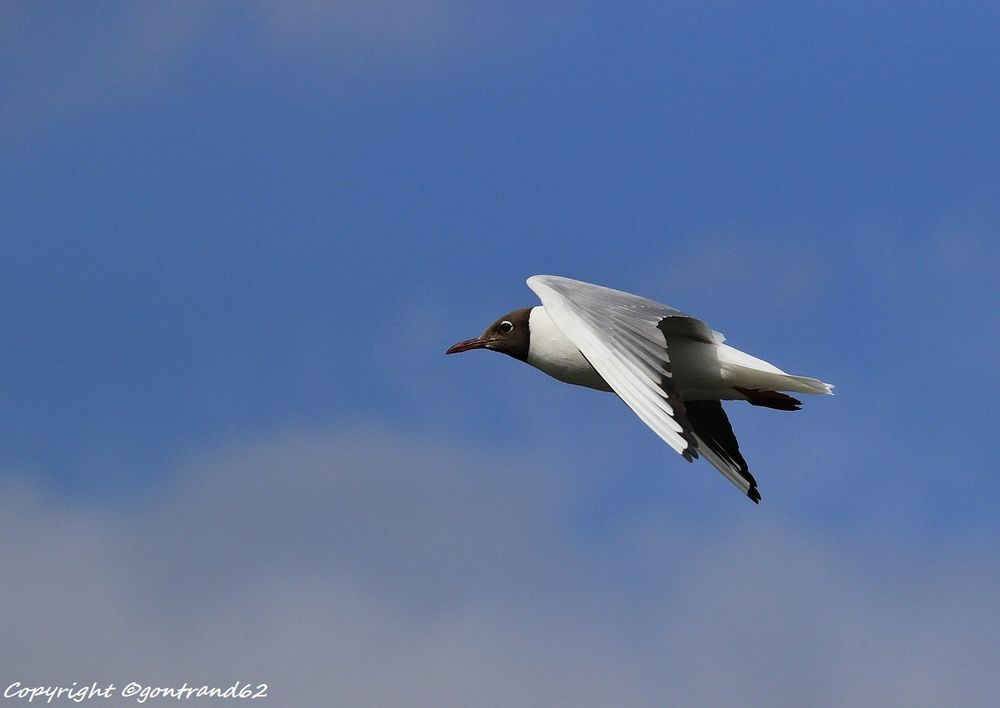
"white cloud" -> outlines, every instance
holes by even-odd
[[[579,14],[570,7],[559,9],[535,9],[528,13],[499,6],[438,0],[416,3],[391,0],[332,2],[294,1],[225,5],[209,3],[111,3],[72,12],[32,5],[0,8],[0,36],[6,61],[5,92],[0,107],[0,147],[16,147],[59,118],[74,118],[91,110],[118,111],[170,80],[182,75],[192,61],[234,62],[231,66],[243,74],[276,70],[286,81],[289,75],[301,80],[320,75],[327,91],[337,84],[332,77],[406,74],[465,61],[505,46],[520,46],[577,26]],[[207,48],[215,54],[202,56]]]
[[[9,60],[5,99],[0,105],[0,125],[3,129],[3,145],[15,144],[56,117],[80,112],[97,106],[114,107],[124,105],[130,95],[157,84],[177,70],[204,36],[212,16],[208,5],[200,3],[138,4],[127,3],[120,5],[107,5],[81,14],[26,4],[8,13],[0,33]]]
[[[873,531],[866,537],[824,534],[776,520],[765,505],[727,518],[681,523],[648,513],[613,539],[593,539],[570,522],[581,504],[571,470],[544,469],[518,450],[519,467],[487,450],[463,450],[378,430],[289,432],[197,456],[183,465],[174,485],[126,507],[119,501],[92,504],[53,498],[26,485],[7,484],[0,506],[0,559],[7,571],[0,582],[9,609],[0,620],[0,682],[136,681],[150,683],[266,681],[276,704],[373,706],[750,704],[871,705],[990,705],[1000,689],[989,659],[998,653],[996,596],[1000,587],[991,544],[928,547]]]
[[[316,59],[320,57],[354,69],[362,69],[375,64],[376,68],[408,69],[414,62],[422,64],[446,57],[456,50],[465,51],[493,43],[502,38],[502,31],[510,22],[510,12],[498,7],[441,0],[413,3],[396,0],[378,0],[367,2],[319,2],[300,0],[281,4],[262,2],[257,5],[254,20],[259,39],[267,47]],[[501,32],[490,32],[490,27]]]

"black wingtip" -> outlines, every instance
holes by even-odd
[[[748,490],[747,495],[755,504],[760,504],[761,496],[755,485]]]

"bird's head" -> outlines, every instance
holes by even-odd
[[[522,361],[527,361],[530,335],[529,328],[529,318],[532,307],[518,309],[502,316],[492,323],[482,334],[477,337],[454,344],[447,350],[446,354],[460,353],[474,349],[487,349],[509,355]]]

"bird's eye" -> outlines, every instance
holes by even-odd
[[[513,328],[513,324],[509,321],[504,320],[500,323],[499,327],[499,331],[505,334],[510,332]]]

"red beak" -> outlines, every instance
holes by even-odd
[[[480,337],[475,337],[452,345],[446,352],[446,355],[463,352],[475,349],[486,348],[491,341]]]

